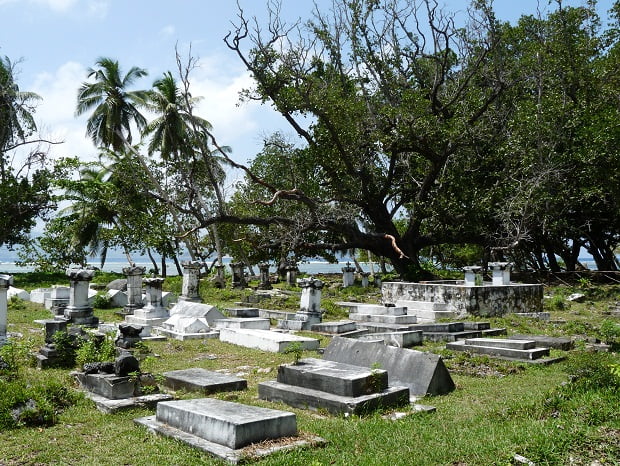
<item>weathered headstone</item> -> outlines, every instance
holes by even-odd
[[[142,282],[143,276],[146,270],[146,267],[141,267],[133,265],[132,266],[123,268],[123,272],[127,278],[127,289],[126,293],[127,299],[127,303],[123,309],[123,314],[127,315],[129,314],[133,314],[135,310],[143,307],[142,296]]]
[[[247,380],[234,376],[206,370],[201,368],[191,368],[166,372],[162,374],[164,378],[164,385],[173,390],[197,391],[206,394],[216,393],[224,391],[232,391],[243,390],[247,388]]]
[[[429,395],[440,395],[448,393],[455,389],[454,383],[440,356],[434,354],[390,346],[375,342],[366,342],[340,337],[334,337],[324,352],[323,359],[370,368],[375,366],[388,371],[390,384],[408,387],[412,395],[420,396]]]
[[[8,289],[13,283],[13,278],[11,275],[1,274],[0,277],[0,346],[6,343],[7,337],[8,308],[8,301],[7,297]]]
[[[280,328],[295,330],[310,330],[313,324],[317,324],[322,322],[322,313],[320,307],[322,290],[324,283],[320,280],[312,278],[298,280],[298,284],[302,289],[300,304],[300,309],[291,320],[284,320],[279,323]]]
[[[287,285],[292,286],[296,286],[297,284],[297,275],[299,271],[298,267],[297,266],[294,261],[290,262],[289,262],[285,268],[286,276],[286,281]]]
[[[69,303],[64,310],[64,318],[75,324],[93,327],[97,326],[99,319],[93,315],[93,310],[88,300],[89,284],[95,273],[94,269],[76,267],[70,267],[65,271],[70,280]]]
[[[345,267],[341,268],[343,275],[343,286],[344,288],[349,287],[354,285],[355,275],[354,277],[355,271],[356,269],[350,265],[350,262],[347,262]]]
[[[248,285],[245,279],[244,264],[241,262],[233,262],[230,264],[232,275],[232,288],[237,289],[243,289]]]
[[[183,261],[181,264],[183,268],[182,293],[179,297],[179,301],[200,302],[202,301],[199,293],[200,273],[203,263],[198,261]]]
[[[367,288],[369,285],[369,280],[370,272],[360,272],[361,280],[361,285],[363,288]]]
[[[260,276],[260,282],[258,288],[262,290],[268,290],[273,288],[270,281],[269,268],[269,263],[260,263],[258,264]]]

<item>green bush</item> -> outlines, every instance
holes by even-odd
[[[97,309],[109,309],[113,307],[111,300],[107,294],[98,293],[98,294],[94,296],[93,301],[93,307]]]
[[[88,363],[114,361],[116,354],[116,348],[114,342],[114,338],[112,334],[108,334],[102,339],[91,338],[87,340],[82,340],[79,346],[76,350],[75,359],[75,365],[81,368]]]
[[[58,331],[53,334],[52,339],[57,352],[57,361],[56,366],[61,367],[69,368],[75,366],[76,351],[82,341],[71,335],[66,332]]]
[[[601,338],[604,342],[611,345],[615,345],[620,344],[620,323],[618,323],[608,319],[606,319],[601,323],[599,331]]]

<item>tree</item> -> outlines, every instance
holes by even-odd
[[[87,133],[96,145],[119,151],[125,151],[125,141],[132,143],[131,127],[134,122],[140,131],[146,126],[146,119],[138,110],[144,103],[146,92],[141,90],[135,91],[128,90],[135,80],[146,75],[146,70],[134,66],[123,76],[118,62],[109,58],[98,58],[94,68],[88,68],[88,78],[94,78],[94,82],[85,82],[79,89],[77,99],[76,115],[81,115],[92,110],[92,115],[88,118],[87,127]]]
[[[323,186],[321,195],[316,197],[291,184],[263,184],[273,195],[272,203],[302,203],[309,213],[301,228],[326,233],[339,240],[330,243],[316,243],[318,249],[346,250],[360,248],[388,258],[400,274],[409,278],[419,277],[423,272],[418,255],[423,248],[442,243],[481,242],[483,238],[478,228],[468,220],[469,206],[452,202],[449,196],[465,184],[455,171],[461,172],[465,163],[499,123],[487,118],[509,84],[502,71],[502,56],[494,54],[500,40],[500,28],[486,2],[476,2],[467,25],[457,28],[453,17],[443,14],[436,1],[396,1],[336,0],[331,13],[316,10],[311,21],[289,27],[281,21],[277,9],[271,11],[267,35],[257,26],[250,32],[248,20],[240,13],[240,25],[225,40],[252,74],[257,86],[246,93],[247,98],[268,102],[282,115],[305,144],[305,157]],[[298,226],[292,217],[275,215],[268,220],[292,227]],[[441,222],[435,221],[435,210],[443,204],[453,207],[440,209],[445,216]],[[246,224],[249,219],[221,219]],[[242,48],[246,40],[251,42],[249,51]],[[396,228],[400,220],[404,220],[404,229]]]
[[[50,189],[49,180],[54,176],[52,168],[46,168],[46,150],[40,145],[52,143],[36,136],[37,128],[34,118],[35,104],[40,98],[36,93],[21,91],[15,79],[13,64],[8,57],[0,57],[0,210],[2,214],[0,221],[0,245],[6,244],[10,246],[26,241],[27,235],[36,223],[36,219],[48,213],[54,204]]]

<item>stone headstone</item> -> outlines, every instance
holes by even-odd
[[[482,286],[483,282],[482,277],[482,267],[478,266],[467,266],[462,268],[465,274],[464,281],[465,286]]]
[[[232,288],[237,289],[244,289],[247,285],[246,278],[245,280],[244,264],[240,262],[232,262],[230,264],[232,275]]]
[[[370,368],[376,366],[388,371],[390,384],[407,386],[413,396],[440,395],[448,393],[455,389],[454,383],[440,356],[434,354],[390,346],[375,342],[364,342],[335,336],[325,350],[323,359]]]
[[[344,288],[349,287],[354,285],[355,273],[355,267],[351,267],[350,262],[347,262],[345,267],[341,268],[343,275],[343,286]]]
[[[93,315],[93,309],[89,302],[89,283],[94,276],[95,270],[90,268],[70,267],[65,271],[70,280],[69,303],[64,310],[64,317],[72,323],[85,326],[96,327],[98,323],[99,319]]]
[[[262,290],[268,290],[273,288],[270,281],[269,268],[269,263],[260,263],[258,264],[260,276],[260,282],[258,288]]]
[[[182,292],[179,297],[179,301],[201,302],[202,300],[199,293],[200,275],[200,270],[204,264],[198,261],[183,261],[181,264],[183,268]]]
[[[492,284],[495,286],[499,286],[510,285],[511,282],[510,277],[510,273],[512,265],[510,262],[491,262],[488,264],[492,271]]]
[[[142,298],[142,279],[147,267],[140,267],[133,265],[132,266],[123,268],[123,272],[127,278],[127,289],[126,293],[127,297],[127,303],[123,309],[123,314],[133,314],[135,310],[143,307]]]
[[[7,338],[7,331],[8,309],[8,300],[7,296],[9,287],[13,284],[13,276],[4,274],[0,274],[0,347],[6,342]]]

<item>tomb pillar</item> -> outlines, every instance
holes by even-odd
[[[244,268],[244,264],[241,262],[232,262],[230,265],[232,273],[232,288],[237,289],[244,289],[247,285],[245,278]]]
[[[355,267],[351,267],[350,262],[347,262],[346,266],[341,269],[343,273],[343,286],[344,288],[348,287],[353,286],[354,282],[354,279]]]
[[[182,292],[178,299],[180,301],[201,302],[202,300],[199,293],[200,270],[203,265],[203,263],[199,261],[183,261],[181,264],[183,268]]]
[[[65,271],[70,280],[69,303],[64,310],[64,318],[75,324],[96,327],[98,323],[99,319],[93,315],[93,310],[88,301],[89,282],[94,278],[95,269],[85,268],[76,268],[70,267]]]
[[[8,301],[7,296],[9,287],[13,284],[13,276],[4,274],[0,274],[0,347],[6,342],[7,338],[8,305]]]
[[[492,271],[492,284],[495,286],[508,285],[511,283],[510,279],[510,275],[512,264],[509,262],[491,262],[488,264]]]
[[[140,267],[133,265],[135,266],[126,267],[122,269],[123,272],[127,278],[127,305],[123,308],[124,314],[133,314],[135,310],[143,307],[142,298],[142,277],[146,270],[146,267]]]
[[[482,277],[482,267],[478,266],[467,266],[462,268],[465,274],[465,286],[482,286],[483,282]]]
[[[268,290],[272,288],[270,281],[269,272],[269,263],[260,263],[258,264],[260,276],[260,282],[258,288],[264,290]]]

